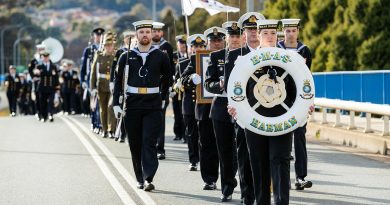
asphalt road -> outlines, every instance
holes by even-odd
[[[187,146],[181,142],[173,141],[172,124],[172,118],[167,116],[166,147],[167,159],[160,161],[159,168],[154,181],[156,191],[149,193],[136,189],[129,148],[127,144],[121,144],[111,139],[104,139],[94,134],[89,131],[89,120],[80,116],[56,116],[53,123],[39,123],[33,116],[15,118],[5,117],[0,117],[0,204],[113,204],[180,205],[219,204],[220,189],[213,191],[206,191],[202,190],[203,183],[200,176],[200,172],[189,172]],[[335,204],[339,205],[362,204],[390,204],[390,164],[382,161],[376,161],[368,158],[337,150],[326,144],[316,144],[308,143],[309,161],[309,175],[307,179],[313,180],[313,187],[302,191],[290,190],[290,204]],[[238,187],[233,196],[233,201],[226,204],[240,204],[240,191]],[[291,176],[292,182],[295,175],[292,162]]]

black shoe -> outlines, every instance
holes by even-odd
[[[114,134],[115,135],[114,133],[110,131],[109,134],[109,138],[114,139],[115,138]]]
[[[307,181],[303,179],[299,178],[297,178],[295,182],[296,191],[297,190],[304,190],[304,188],[310,188],[312,187],[312,183],[311,181]]]
[[[101,132],[101,136],[104,138],[107,138],[108,136],[108,132],[104,131],[106,132]]]
[[[148,191],[149,192],[155,189],[155,186],[150,182],[145,182],[144,191]]]
[[[119,139],[119,137],[115,137],[115,139],[113,140],[118,141]]]
[[[203,186],[203,190],[213,190],[217,189],[216,183],[214,182],[210,183],[205,183]]]
[[[222,195],[221,198],[221,202],[230,202],[232,199],[232,195],[227,195],[229,196]]]
[[[182,144],[187,144],[187,140],[183,138],[182,142],[184,143]]]
[[[123,139],[122,137],[119,142],[122,143],[126,142],[125,141],[124,137]]]
[[[189,171],[197,171],[197,164],[195,163],[193,163],[189,165]]]
[[[245,198],[243,198],[241,199],[241,203],[245,205],[253,205],[254,203],[254,199],[249,197]]]
[[[177,136],[172,140],[176,141],[181,140],[181,138]]]
[[[137,184],[137,188],[140,189],[144,189],[144,183],[142,183],[138,182]]]
[[[51,122],[55,121],[54,120],[53,116],[49,116],[49,121]]]
[[[157,156],[159,160],[164,160],[166,158],[165,153],[158,153]]]

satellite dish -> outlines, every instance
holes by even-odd
[[[45,49],[50,53],[50,58],[53,63],[55,63],[59,62],[62,58],[64,53],[64,49],[62,45],[59,40],[58,40],[54,38],[50,37],[46,39],[41,43],[45,45]]]

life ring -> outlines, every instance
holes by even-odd
[[[305,59],[295,52],[273,47],[261,48],[238,58],[228,80],[227,93],[229,104],[235,108],[237,113],[236,118],[237,122],[240,126],[258,134],[268,136],[276,136],[288,133],[305,124],[306,123],[310,106],[314,104],[315,87],[312,75],[305,63]],[[274,116],[273,114],[281,114]]]

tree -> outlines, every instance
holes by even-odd
[[[126,14],[127,15],[123,15],[115,22],[113,27],[118,34],[119,34],[126,30],[131,29],[129,30],[134,30],[134,26],[131,24],[134,22],[140,20],[137,16]]]
[[[151,19],[151,11],[141,3],[138,3],[132,7],[129,14],[132,16],[135,16],[139,18],[140,19]]]
[[[172,45],[176,45],[175,42],[175,35],[179,35],[177,33],[177,29],[174,27],[176,25],[176,21],[175,24],[174,26],[174,20],[175,22],[176,20],[174,16],[172,7],[166,7],[161,13],[161,22],[165,24],[164,28],[163,29],[165,37],[166,40]]]

